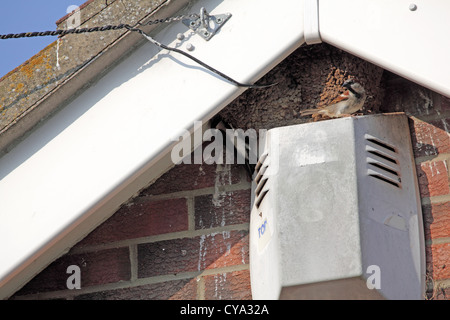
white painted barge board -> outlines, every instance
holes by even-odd
[[[319,0],[319,17],[320,35],[323,41],[349,52],[421,85],[444,95],[450,98],[450,65],[449,61],[450,51],[450,38],[448,34],[450,27],[450,2],[441,0],[363,0]],[[416,5],[416,10],[409,10],[412,4]]]
[[[33,276],[114,212],[119,204],[134,194],[149,181],[138,177],[146,172],[147,176],[156,177],[171,164],[161,158],[170,151],[172,140],[183,128],[192,129],[194,121],[206,120],[244,91],[217,77],[179,54],[165,52],[149,43],[138,49],[97,83],[86,91],[0,160],[0,298],[8,297]],[[162,43],[174,46],[179,42],[175,36],[181,31],[195,48],[192,54],[238,81],[246,83],[255,81],[303,43],[303,1],[293,0],[232,0],[216,1],[198,1],[188,12],[198,12],[203,5],[211,14],[231,13],[232,17],[212,39],[207,42],[187,29],[181,22],[173,23],[158,33],[155,38]],[[185,50],[185,42],[180,48]]]

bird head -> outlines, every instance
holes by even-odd
[[[354,79],[349,79],[344,82],[342,86],[346,88],[347,89],[358,98],[359,98],[364,95],[365,95],[365,91],[363,87],[358,83],[353,80]]]
[[[342,87],[344,87],[348,89],[355,83],[353,79],[348,79],[350,80],[346,80],[343,84]]]

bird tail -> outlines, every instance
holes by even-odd
[[[302,116],[311,115],[318,112],[320,110],[318,109],[308,109],[300,111],[300,115]]]

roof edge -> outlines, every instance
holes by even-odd
[[[71,12],[66,14],[66,15],[59,19],[55,22],[57,26],[68,19],[71,16],[75,13],[75,10],[74,10]],[[96,0],[89,0],[87,1],[81,5],[79,7],[80,10],[84,9],[86,7],[90,4]],[[109,5],[113,4],[111,3],[105,5],[105,8]],[[112,1],[115,2],[116,0]],[[106,2],[107,4],[107,1]]]
[[[115,66],[137,47],[146,42],[145,38],[134,32],[127,31],[103,49],[100,53],[89,59],[75,70],[71,70],[56,87],[52,89],[41,97],[34,103],[29,106],[26,111],[20,114],[10,123],[0,130],[0,158],[7,153],[55,113],[66,105],[94,83],[98,81],[106,72]],[[142,18],[139,22],[144,23],[152,19],[161,19],[175,14],[184,8],[189,4],[189,0],[173,1],[168,0],[164,2]],[[20,66],[19,66],[2,78],[2,80],[10,76],[20,68],[32,63],[32,60],[39,56],[41,52],[55,46],[55,41]],[[143,30],[148,33],[157,28],[157,24],[143,27]]]

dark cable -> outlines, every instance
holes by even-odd
[[[179,49],[167,46],[156,41],[140,29],[136,28],[131,28],[128,30],[139,32],[151,42],[156,45],[163,49],[175,52],[181,54],[197,63],[207,69],[218,75],[239,87],[256,88],[265,88],[270,87],[276,85],[276,84],[263,85],[259,85],[243,84],[235,80],[216,69],[212,67],[193,56]]]
[[[35,32],[31,32],[15,34],[0,35],[0,39],[12,39],[28,37],[49,36],[59,36],[61,37],[68,34],[76,34],[96,32],[125,29],[135,32],[138,32],[149,40],[149,41],[163,49],[175,52],[181,54],[197,63],[203,67],[209,70],[239,87],[254,88],[268,88],[277,84],[261,85],[243,84],[235,80],[216,69],[212,67],[191,55],[179,49],[167,46],[156,41],[139,28],[133,27],[127,24],[120,24],[118,25],[110,25],[99,27],[72,29],[62,30],[60,29],[52,31]],[[152,20],[146,23],[138,23],[138,25],[143,26],[160,23],[170,22],[182,19],[187,16],[178,16],[169,18]],[[190,17],[198,17],[198,14],[191,14]]]

